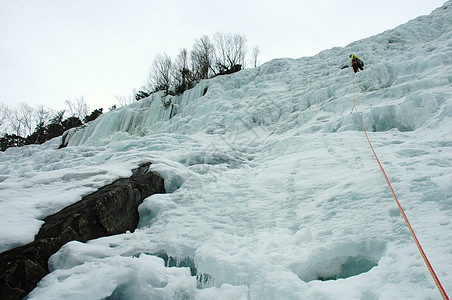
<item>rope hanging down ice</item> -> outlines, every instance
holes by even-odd
[[[398,206],[413,238],[424,261],[436,285],[444,300],[450,300],[446,292],[441,284],[439,279],[433,269],[416,235],[396,195],[380,161],[371,143],[357,109],[355,104],[356,102],[355,86],[354,73],[353,76],[353,84],[354,104],[351,112],[355,111],[363,131],[370,147],[383,175],[384,175],[385,179]]]

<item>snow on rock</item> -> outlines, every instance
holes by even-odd
[[[75,201],[93,189],[110,182],[145,161],[153,161],[153,169],[163,175],[168,194],[150,196],[139,208],[141,216],[139,227],[135,232],[93,240],[86,243],[68,243],[49,260],[53,271],[41,281],[30,295],[31,299],[69,298],[104,299],[161,298],[236,299],[434,299],[440,296],[401,216],[362,132],[356,115],[351,113],[356,92],[356,105],[378,155],[422,245],[446,290],[452,294],[452,254],[449,249],[452,236],[452,0],[429,15],[420,17],[396,28],[340,48],[325,50],[315,56],[296,59],[276,59],[257,68],[207,80],[179,96],[164,96],[159,93],[123,108],[104,114],[82,130],[74,132],[68,139],[68,147],[57,151],[58,140],[43,145],[12,149],[0,154],[1,242],[3,250],[32,240],[44,217]],[[365,70],[352,76],[351,68],[342,69],[353,52],[365,62]],[[185,265],[168,266],[156,253],[164,253],[176,261],[193,261],[197,276]]]
[[[135,230],[139,221],[139,213],[137,209],[144,199],[156,193],[165,193],[162,177],[157,173],[149,171],[149,162],[134,170],[131,178],[121,178],[112,183],[101,188],[95,192],[86,196],[80,201],[67,207],[55,214],[49,216],[44,219],[44,223],[32,243],[0,253],[0,267],[2,271],[0,275],[0,294],[3,299],[21,299],[34,289],[39,281],[49,272],[48,259],[67,243],[74,240],[83,242],[105,236],[113,235]]]

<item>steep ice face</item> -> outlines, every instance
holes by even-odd
[[[57,139],[44,145],[8,150],[0,155],[1,243],[5,249],[31,240],[39,228],[41,219],[98,187],[130,172],[138,163],[153,160],[152,168],[163,175],[168,194],[150,196],[140,207],[140,225],[135,232],[94,240],[86,243],[70,242],[49,260],[50,272],[30,295],[30,299],[74,298],[101,299],[131,298],[264,299],[374,299],[437,298],[439,294],[413,242],[363,136],[356,115],[350,113],[356,92],[357,109],[404,208],[446,290],[452,291],[452,256],[449,249],[452,236],[452,150],[452,0],[432,13],[376,36],[300,59],[276,59],[257,68],[204,81],[181,96],[164,96],[159,93],[128,106],[105,114],[69,137],[69,147],[56,151]],[[365,69],[353,76],[350,68],[342,69],[353,52],[365,62]]]
[[[101,140],[105,142],[125,138],[124,133],[135,136],[159,132],[190,134],[200,132],[223,134],[235,130],[241,131],[259,127],[271,132],[285,132],[296,128],[301,132],[334,132],[344,130],[360,130],[355,117],[349,115],[347,109],[353,105],[352,68],[340,69],[350,62],[348,57],[351,52],[358,54],[365,62],[365,71],[355,74],[355,86],[358,97],[357,101],[367,128],[376,131],[387,131],[395,128],[401,131],[412,131],[423,126],[442,110],[448,92],[451,76],[447,67],[451,64],[452,54],[450,45],[451,25],[448,19],[450,7],[446,4],[431,15],[418,18],[406,24],[378,35],[351,44],[344,48],[335,48],[324,51],[315,56],[298,59],[276,59],[258,68],[245,70],[231,76],[222,76],[205,81],[180,96],[165,96],[159,93],[116,111],[105,114],[84,130],[77,132],[71,140],[70,145],[85,143],[95,143]]]

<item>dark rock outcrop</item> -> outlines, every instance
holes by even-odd
[[[238,64],[233,65],[230,69],[225,68],[227,69],[226,70],[219,73],[217,74],[220,75],[226,75],[235,73],[241,70],[242,69],[242,65]]]
[[[48,266],[48,259],[66,243],[73,240],[84,242],[88,240],[135,230],[139,220],[138,206],[146,198],[153,194],[165,192],[163,179],[158,173],[149,171],[149,162],[134,170],[130,178],[119,179],[95,192],[84,197],[78,202],[65,208],[59,212],[44,219],[44,223],[32,243],[0,253],[0,299],[22,299],[35,288],[38,282],[49,273]]]

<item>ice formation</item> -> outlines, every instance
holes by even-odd
[[[340,48],[326,50],[314,56],[297,59],[276,59],[259,67],[203,81],[181,96],[165,96],[160,93],[103,115],[84,128],[70,133],[68,148],[57,150],[60,140],[56,139],[43,145],[9,149],[0,155],[0,242],[2,251],[32,241],[41,224],[41,219],[80,199],[84,195],[120,177],[130,175],[130,170],[145,161],[154,161],[152,168],[163,175],[168,194],[150,196],[140,207],[140,225],[135,232],[97,239],[86,243],[69,242],[49,260],[50,272],[29,295],[30,299],[438,299],[440,295],[422,260],[364,137],[355,114],[350,113],[353,103],[353,76],[350,68],[342,69],[353,52],[365,62],[365,70],[354,75],[357,106],[370,137],[420,241],[446,290],[452,293],[452,0],[428,16],[422,16],[396,28]]]

